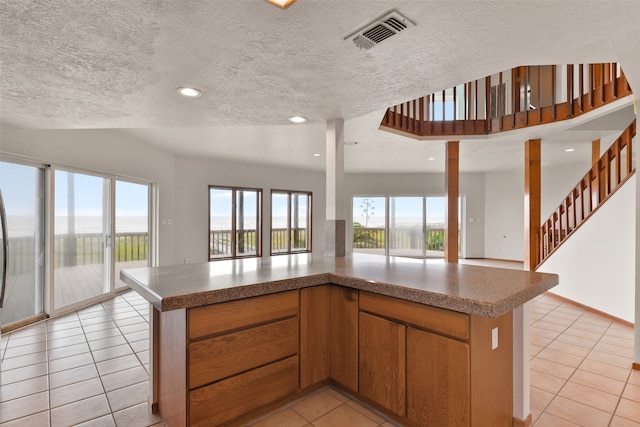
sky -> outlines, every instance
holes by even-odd
[[[41,203],[42,189],[37,189],[38,175],[43,172],[40,168],[5,162],[0,162],[0,185],[8,217],[9,233],[14,236],[31,235],[36,227],[36,206]],[[75,179],[74,197],[76,232],[102,232],[103,200],[103,184],[108,179],[82,174],[73,174],[58,169],[55,173],[55,213],[57,218],[66,217],[68,208],[68,194],[67,179],[71,174]],[[129,232],[142,232],[147,230],[148,200],[149,187],[146,185],[116,180],[116,231]],[[56,221],[56,233],[66,233],[67,221]]]

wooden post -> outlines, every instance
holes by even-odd
[[[596,140],[592,140],[592,166],[596,164],[600,158],[600,139],[594,139]]]
[[[541,140],[539,139],[525,141],[525,163],[524,210],[525,219],[524,223],[525,259],[525,270],[534,271],[538,263],[538,248],[539,242],[538,233],[540,228],[541,208]],[[554,234],[554,229],[550,231]]]
[[[446,183],[447,195],[445,221],[445,262],[458,263],[458,251],[459,253],[458,236],[459,232],[458,215],[459,181],[459,141],[448,141],[446,147]]]

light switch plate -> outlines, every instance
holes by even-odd
[[[496,327],[492,329],[492,350],[494,350],[498,348],[498,327]]]

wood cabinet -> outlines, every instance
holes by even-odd
[[[331,334],[330,339],[330,374],[332,381],[350,393],[358,392],[358,332],[359,292],[353,289],[332,285],[329,288],[330,310],[330,318],[329,325]]]
[[[330,377],[330,320],[330,301],[329,297],[330,289],[329,285],[300,289],[300,388],[305,388],[328,381]]]
[[[470,426],[470,353],[468,344],[441,335],[410,327],[407,330],[407,417],[413,422],[422,426]]]
[[[159,331],[160,340],[158,359],[158,402],[160,413],[170,426],[210,426],[224,424],[278,400],[294,394],[299,390],[299,351],[300,347],[299,292],[295,290],[287,292],[183,310],[178,310],[161,313]]]
[[[384,412],[400,416],[399,420],[418,426],[510,426],[512,422],[512,317],[511,312],[497,319],[488,319],[361,291],[359,297],[360,314],[359,395],[377,405]],[[492,347],[492,331],[495,327],[499,331],[498,348]]]
[[[422,426],[506,426],[512,424],[512,320],[511,312],[498,319],[488,319],[335,285],[329,284],[189,309],[161,312],[158,330],[158,407],[165,421],[172,426],[201,426],[234,425],[299,395],[330,383],[361,399],[404,424]],[[494,328],[499,329],[499,347],[493,349],[491,333]]]
[[[405,326],[376,316],[361,312],[359,316],[360,325],[359,350],[359,393],[400,416],[405,416],[405,386],[406,380],[405,371],[406,351],[405,334]]]

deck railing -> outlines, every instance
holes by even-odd
[[[521,66],[390,107],[381,122],[382,129],[405,134],[413,137],[481,135],[506,131],[573,118],[633,93],[624,74],[616,62],[595,64],[579,64],[535,66]]]
[[[384,249],[386,246],[386,232],[385,228],[353,227],[353,249]],[[390,231],[391,239],[389,243],[391,248],[398,249],[421,249],[425,241],[425,235],[421,229],[411,228],[397,228]],[[426,244],[425,249],[429,251],[444,251],[444,229],[440,228],[426,228]]]
[[[293,229],[289,230],[292,235],[288,236],[288,228],[273,228],[271,234],[271,242],[272,252],[275,253],[288,251],[288,241],[292,242],[292,251],[305,251],[307,247],[307,231],[305,228]],[[209,237],[209,243],[210,257],[222,258],[231,256],[232,252],[232,230],[210,230]],[[256,254],[256,230],[244,230],[237,232],[237,254]]]
[[[539,229],[539,243],[538,266],[542,264],[561,244],[619,188],[620,188],[635,171],[632,152],[632,141],[636,134],[636,119],[621,133],[621,135],[592,167],[566,197]]]
[[[70,235],[55,235],[54,240],[54,253],[53,262],[55,268],[78,265],[102,263],[104,254],[103,233],[85,233]],[[33,271],[36,258],[36,242],[33,236],[9,237],[9,247],[7,271],[8,275],[19,275]],[[126,233],[116,233],[114,240],[114,246],[115,262],[122,262],[146,260],[148,256],[148,232],[128,232]]]

